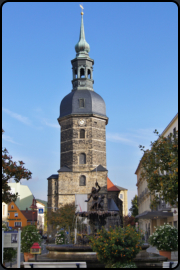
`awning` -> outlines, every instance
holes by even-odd
[[[144,212],[136,216],[135,218],[142,219],[153,219],[164,218],[173,216],[173,213],[171,212],[155,211],[144,211]]]

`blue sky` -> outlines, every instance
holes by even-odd
[[[175,3],[138,3],[84,2],[84,23],[86,40],[90,46],[89,56],[94,60],[94,90],[103,97],[106,104],[106,111],[109,121],[106,130],[107,146],[107,163],[108,175],[112,182],[120,186],[128,189],[128,207],[131,208],[131,200],[137,192],[135,171],[142,155],[138,145],[145,145],[148,149],[151,141],[157,139],[153,133],[156,128],[161,133],[178,111],[178,9]],[[28,181],[22,179],[21,183],[28,185],[35,197],[40,199],[47,200],[47,178],[52,174],[56,174],[60,166],[60,128],[58,122],[60,102],[72,89],[72,74],[71,61],[76,55],[74,48],[79,39],[80,25],[81,20],[79,2],[68,3],[54,2],[30,2],[18,3],[8,2],[3,5],[2,14],[2,126],[5,131],[2,142],[12,156],[14,161],[23,160],[27,168],[33,172],[32,179]]]

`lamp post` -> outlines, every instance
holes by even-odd
[[[35,212],[33,211],[37,211],[36,201],[33,195],[33,199],[32,204],[30,207],[32,210],[32,221],[34,224],[34,217],[33,219]]]

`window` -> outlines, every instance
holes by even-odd
[[[79,156],[79,164],[86,164],[86,155],[83,153],[82,152]]]
[[[177,221],[174,221],[174,227],[177,228]]]
[[[11,209],[14,209],[14,205],[11,205]]]
[[[75,67],[74,73],[74,77],[76,80],[77,76],[77,69]]]
[[[86,184],[86,178],[83,174],[82,176],[81,174],[80,179],[79,185],[81,186],[85,186]]]
[[[15,223],[15,227],[21,227],[21,222],[15,222],[14,225]]]
[[[84,101],[86,100],[82,99],[79,99],[79,106],[80,108],[84,108],[85,106],[85,102]]]
[[[91,79],[91,72],[88,68],[88,78]]]
[[[80,138],[85,138],[85,131],[86,130],[82,129],[80,131]]]
[[[80,78],[85,78],[85,75],[84,68],[81,68],[80,71]]]
[[[173,137],[176,138],[176,126],[173,130]]]
[[[17,217],[18,217],[18,213],[14,213],[14,216]]]
[[[120,194],[120,199],[123,199],[123,194]]]

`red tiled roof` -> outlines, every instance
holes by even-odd
[[[121,190],[117,188],[111,181],[107,176],[107,191],[119,191]]]
[[[23,210],[21,210],[22,214],[27,218],[27,221],[32,221],[32,212],[34,212],[33,217],[33,221],[37,221],[37,211],[27,210],[29,211]]]

